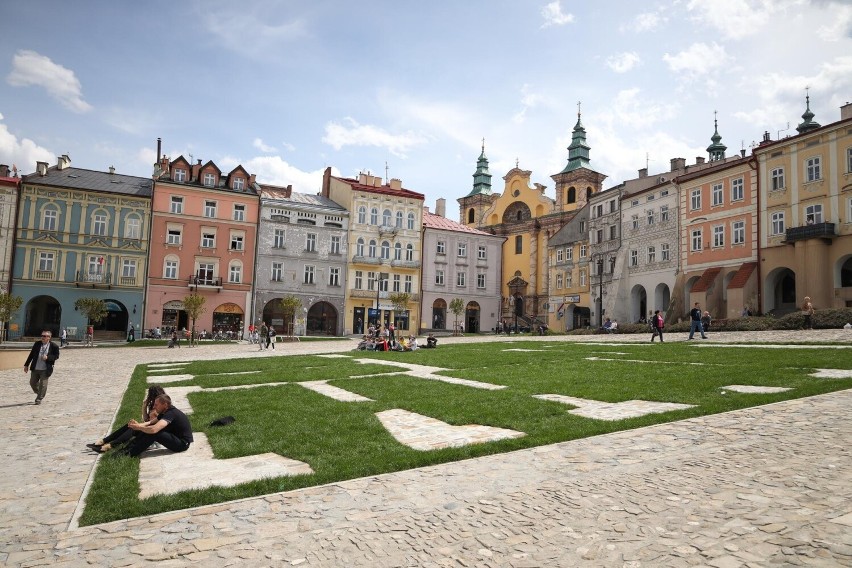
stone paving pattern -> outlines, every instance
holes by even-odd
[[[515,430],[472,424],[455,426],[434,418],[422,415],[401,409],[393,409],[375,413],[382,424],[397,441],[416,450],[426,451],[521,437],[527,434]]]
[[[554,394],[532,395],[538,399],[553,401],[576,407],[568,412],[575,415],[593,419],[614,421],[643,416],[649,414],[668,412],[678,410],[692,408],[693,405],[674,403],[668,403],[638,400],[632,400],[615,403],[610,403]]]
[[[852,390],[509,453],[79,529],[72,522],[97,457],[82,448],[108,431],[134,366],[140,363],[336,352],[351,347],[345,342],[305,342],[259,353],[252,345],[208,346],[191,349],[64,349],[43,406],[33,406],[26,375],[21,370],[0,372],[3,425],[0,467],[0,564],[8,566],[233,566],[507,566],[511,567],[550,566],[852,566],[852,418]],[[851,341],[848,331],[813,331],[712,334],[702,347],[715,342]],[[498,339],[466,337],[441,341],[463,343]],[[590,341],[584,337],[546,338],[541,341]],[[629,342],[629,336],[619,335],[618,344]],[[684,340],[671,334],[666,341]]]

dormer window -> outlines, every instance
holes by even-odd
[[[187,170],[180,168],[176,168],[173,172],[173,181],[178,182],[185,182],[186,180]]]
[[[233,189],[239,191],[240,191],[244,190],[245,184],[245,179],[241,177],[235,177],[233,180]]]
[[[215,174],[211,173],[205,173],[203,182],[204,186],[209,187],[214,187],[215,185]]]

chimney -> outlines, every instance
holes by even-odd
[[[643,168],[638,170],[638,175],[640,179],[643,178],[647,177],[648,173],[648,169],[647,168]]]
[[[158,137],[157,140],[157,150],[155,156],[158,157],[161,155],[162,142],[160,137]]]
[[[705,163],[705,158],[701,156],[697,156],[696,159],[696,165],[700,165]]]
[[[389,183],[389,185],[392,189],[397,190],[401,190],[402,189],[401,184],[401,180],[397,178],[392,178]]]
[[[374,176],[373,179],[373,186],[376,187],[380,187],[383,185],[382,180],[382,178],[378,176]]]
[[[249,186],[251,187],[255,185],[256,181],[256,174],[250,174],[249,177]]]
[[[292,186],[290,183],[284,190],[285,196],[286,198],[290,198],[292,194]]]
[[[323,177],[321,193],[322,196],[328,198],[330,197],[330,187],[331,171],[331,167],[328,167],[324,170]]]
[[[70,166],[70,158],[67,154],[63,154],[57,158],[57,170],[63,170]]]
[[[9,166],[5,164],[0,164],[0,177],[9,177]]]
[[[443,217],[447,216],[446,215],[446,198],[438,198],[436,201],[436,207],[435,211],[436,215]]]
[[[198,159],[196,164],[192,165],[191,168],[192,171],[191,176],[191,180],[189,181],[196,181],[200,178],[199,177],[201,166],[201,159]]]
[[[41,176],[43,176],[47,175],[48,163],[46,162],[37,161],[37,165],[36,169],[37,173]]]
[[[430,213],[430,211],[429,206],[425,205],[423,207],[424,214],[426,214]]]
[[[742,158],[745,158],[746,152],[746,151],[743,147],[740,152]]]
[[[368,182],[368,174],[362,173],[364,172],[359,172],[359,175],[358,180],[360,184],[365,185],[370,185]]]
[[[115,170],[114,166],[110,166],[109,169],[110,176],[111,174],[112,176],[115,172]]]
[[[671,171],[673,172],[684,169],[686,165],[686,159],[682,158],[674,158],[670,160],[671,167]]]
[[[841,115],[841,120],[852,119],[852,103],[846,102],[846,104],[840,107]]]

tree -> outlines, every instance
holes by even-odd
[[[280,299],[280,306],[283,313],[285,329],[285,335],[289,336],[293,336],[293,328],[295,315],[302,306],[302,302],[297,296],[289,295]]]
[[[196,293],[193,293],[183,299],[184,309],[191,321],[191,325],[190,346],[194,345],[197,337],[196,328],[196,319],[202,314],[206,312],[204,305],[206,301],[206,298]]]
[[[16,314],[23,302],[23,298],[19,296],[12,296],[11,293],[0,292],[0,343],[2,343],[5,337],[5,324]]]
[[[389,295],[388,299],[392,303],[395,314],[397,317],[403,312],[407,309],[410,298],[410,294],[403,292],[394,292]]]
[[[454,314],[455,318],[454,327],[454,335],[459,335],[459,317],[464,311],[465,306],[463,300],[459,298],[455,298],[450,302],[449,307],[450,311]]]
[[[87,320],[87,325],[92,325],[100,323],[108,314],[106,303],[101,299],[90,297],[83,297],[76,300],[74,305],[75,309],[83,315]],[[91,340],[94,341],[93,334]]]

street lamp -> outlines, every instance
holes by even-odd
[[[380,313],[380,294],[383,280],[381,271],[380,273],[379,271],[376,286],[376,326],[379,327],[381,322]]]

